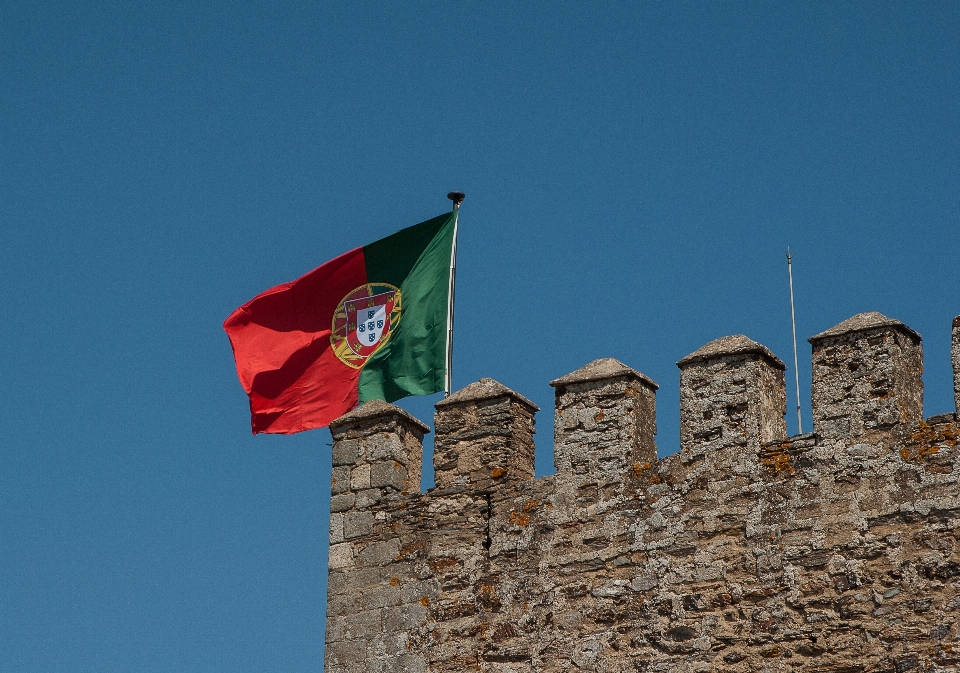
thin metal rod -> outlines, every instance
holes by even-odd
[[[794,295],[792,277],[792,256],[788,247],[786,254],[788,269],[792,330],[793,340],[794,368],[796,387],[797,410],[798,424],[798,434],[803,434],[802,423],[800,397],[800,390],[798,364],[797,344],[795,318],[794,303]]]
[[[452,388],[452,365],[455,287],[457,242],[459,207],[459,203],[455,201],[454,205],[455,217],[451,253],[448,298],[447,327],[445,387],[444,392],[446,398],[450,395]]]

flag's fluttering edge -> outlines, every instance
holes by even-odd
[[[232,344],[239,379],[250,400],[253,432],[287,434],[325,426],[360,403],[373,399],[393,401],[409,395],[427,395],[444,390],[451,264],[457,214],[455,210],[341,255],[298,279],[263,292],[233,312],[223,325]]]

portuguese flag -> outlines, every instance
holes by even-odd
[[[426,395],[444,390],[449,349],[448,329],[452,316],[451,291],[458,210],[445,214],[343,254],[294,281],[266,290],[234,311],[223,324],[232,345],[239,379],[250,400],[253,433],[289,433],[324,427],[362,402],[374,399],[393,401],[409,395]]]

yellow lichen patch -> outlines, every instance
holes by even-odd
[[[430,602],[430,601],[429,597],[425,596],[423,596],[420,600],[419,602],[424,606],[429,606]]]
[[[499,478],[505,475],[507,471],[505,468],[500,467],[496,467],[491,470],[491,476],[494,478]]]
[[[912,450],[908,448],[904,448],[900,450],[901,457],[905,460],[911,460],[922,463],[925,458],[938,454],[940,447],[938,446],[932,446],[920,445]]]
[[[910,445],[900,449],[899,454],[904,461],[912,460],[921,463],[925,458],[938,454],[941,446],[953,447],[957,445],[960,440],[956,424],[949,424],[939,430],[921,420],[918,427],[912,434],[910,438]]]
[[[397,586],[401,583],[400,582],[399,578],[394,576],[395,577],[391,577],[390,582],[390,586]]]
[[[519,513],[515,511],[511,511],[510,516],[511,521],[516,524],[520,526],[525,526],[529,524],[530,518],[528,514],[523,513]]]
[[[597,423],[601,422],[605,417],[603,410],[600,410],[594,417],[594,422]]]
[[[939,431],[934,427],[921,420],[918,427],[911,435],[911,443],[930,446],[936,444],[952,446],[956,446],[960,440],[960,436],[956,424],[950,423]]]
[[[649,484],[654,485],[662,483],[662,478],[657,475],[651,475],[649,479]]]
[[[763,452],[761,460],[764,467],[773,472],[778,473],[794,474],[796,470],[793,464],[792,458],[789,452],[780,447],[774,448],[772,447]]]
[[[523,506],[523,511],[528,512],[536,508],[540,503],[536,500],[531,499],[526,502]]]
[[[638,478],[642,476],[643,472],[651,468],[651,462],[646,462],[641,464],[639,461],[633,464],[632,468],[634,476]]]

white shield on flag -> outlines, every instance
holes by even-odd
[[[356,330],[356,334],[357,342],[364,347],[370,347],[376,345],[379,341],[384,331],[385,325],[387,324],[386,315],[386,305],[373,306],[373,307],[357,309],[356,314],[357,325]]]

